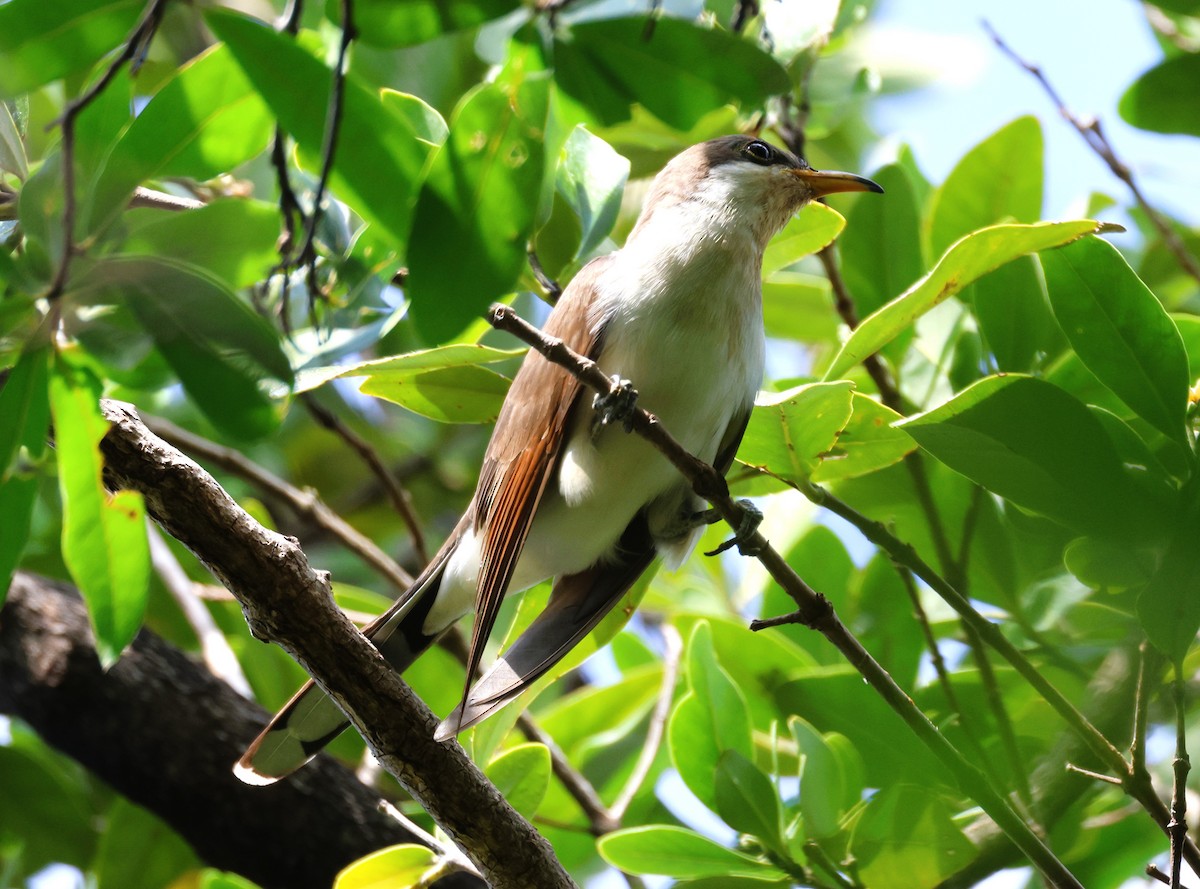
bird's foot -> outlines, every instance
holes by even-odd
[[[609,392],[595,395],[592,404],[593,408],[598,414],[600,425],[609,425],[620,421],[627,433],[632,431],[634,414],[638,394],[629,380],[622,379],[617,373],[611,377],[611,387]]]
[[[743,513],[741,521],[733,536],[711,551],[705,553],[706,556],[715,556],[737,546],[738,553],[744,556],[757,556],[762,550],[761,544],[757,543],[753,539],[763,519],[763,512],[749,499],[740,499],[736,502],[742,507]],[[719,517],[712,508],[695,514],[696,519],[706,524],[714,523]]]

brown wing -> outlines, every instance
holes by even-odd
[[[476,533],[482,536],[480,573],[477,587],[476,612],[467,671],[467,690],[476,671],[541,498],[557,463],[572,410],[579,399],[581,386],[573,376],[531,350],[519,370],[503,406],[483,462],[475,502]],[[572,281],[547,320],[544,333],[560,338],[576,352],[593,357],[599,352],[601,331],[593,328],[588,312],[594,302],[596,278],[608,262],[607,256],[589,263]]]

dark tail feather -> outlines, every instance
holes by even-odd
[[[578,574],[562,577],[556,582],[547,606],[517,640],[471,688],[467,697],[438,727],[435,738],[440,741],[450,740],[460,732],[476,724],[520,695],[557,663],[592,630],[624,595],[654,559],[655,550],[648,537],[640,538],[641,525],[633,525],[622,540],[624,550],[619,561],[594,567]]]
[[[275,716],[234,767],[235,774],[246,783],[260,785],[272,784],[304,765],[349,726],[345,713],[310,679]],[[425,635],[421,629],[436,598],[445,561],[444,557],[436,560],[394,605],[363,631],[398,672],[402,672],[437,639],[437,635]]]

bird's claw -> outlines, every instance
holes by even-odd
[[[621,422],[626,433],[632,432],[635,407],[638,395],[631,382],[621,378],[617,373],[611,376],[611,389],[606,393],[599,393],[594,396],[592,405],[597,414],[600,425],[610,425],[617,422]]]
[[[753,539],[763,519],[763,512],[749,499],[740,499],[736,502],[743,510],[741,521],[733,536],[711,551],[705,553],[706,556],[716,556],[736,546],[742,556],[757,556],[763,547]],[[706,510],[694,515],[709,524],[709,515],[714,510]]]

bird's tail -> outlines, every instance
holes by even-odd
[[[303,766],[350,725],[344,712],[310,679],[277,714],[249,747],[234,767],[235,774],[246,783],[260,785],[271,784]],[[425,620],[437,597],[446,559],[441,552],[434,561],[386,613],[364,628],[364,632],[394,668],[402,672],[436,641],[440,633],[429,635],[422,631]]]

